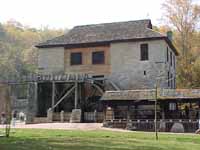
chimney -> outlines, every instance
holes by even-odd
[[[173,32],[171,31],[167,31],[167,36],[170,41],[173,41]]]

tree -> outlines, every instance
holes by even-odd
[[[180,56],[178,59],[177,72],[178,77],[177,79],[179,87],[191,87],[192,85],[193,76],[192,71],[192,67],[193,65],[197,55],[194,55],[195,46],[196,47],[198,47],[197,44],[194,39],[196,38],[196,32],[199,25],[200,17],[200,6],[196,4],[191,0],[167,0],[163,3],[164,15],[163,13],[164,18],[163,18],[166,23],[171,26],[171,28],[175,30],[175,41],[174,41],[176,46],[179,50]]]
[[[18,76],[25,75],[31,72],[36,72],[37,64],[37,48],[34,47],[36,44],[47,40],[58,36],[64,33],[64,31],[60,29],[59,30],[55,29],[49,29],[48,27],[44,27],[40,29],[33,28],[26,26],[25,26],[19,22],[14,20],[9,20],[7,23],[3,24],[0,23],[0,70],[1,74],[0,75],[0,79],[3,80],[9,77],[10,76]]]

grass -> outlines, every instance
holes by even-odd
[[[0,150],[200,150],[200,135],[184,134],[173,134],[159,133],[159,141],[156,141],[154,133],[140,132],[125,132],[103,131],[74,131],[52,130],[30,129],[16,129],[14,134],[12,133],[10,138],[6,138],[0,137]]]

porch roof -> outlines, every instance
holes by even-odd
[[[119,100],[147,100],[154,101],[156,97],[156,90],[154,89],[145,89],[143,90],[130,90],[112,91],[106,91],[102,97],[101,99],[102,101]],[[160,100],[169,100],[186,99],[200,99],[200,89],[158,89],[157,94],[157,99]]]

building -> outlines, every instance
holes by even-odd
[[[161,74],[164,79],[160,84],[162,88],[175,88],[176,60],[176,56],[178,53],[171,41],[171,35],[169,31],[169,37],[153,30],[152,25],[150,20],[138,20],[140,21],[135,21],[111,23],[92,25],[79,26],[75,27],[65,35],[56,38],[37,45],[39,49],[39,58],[38,65],[40,72],[44,74],[61,73],[61,72],[68,73],[84,73],[96,76],[106,77],[122,89],[139,89],[154,88],[155,81],[158,74]],[[173,78],[169,83],[164,81]]]
[[[156,114],[160,128],[164,131],[169,131],[176,126],[181,124],[182,129],[189,132],[198,129],[198,121],[200,104],[199,100],[200,94],[199,90],[180,90],[176,89],[176,57],[178,53],[172,42],[172,32],[169,32],[165,35],[153,30],[151,20],[140,20],[134,21],[110,23],[89,25],[77,26],[72,29],[66,34],[36,45],[39,51],[38,58],[38,71],[40,75],[34,78],[29,86],[27,109],[28,108],[27,118],[28,122],[37,122],[48,116],[52,122],[57,120],[67,121],[74,116],[85,121],[104,121],[104,125],[110,127],[118,127],[127,128],[135,130],[147,130],[151,131],[154,129],[155,107],[155,98],[158,105],[155,109],[159,110]],[[82,113],[74,111],[80,109]]]

